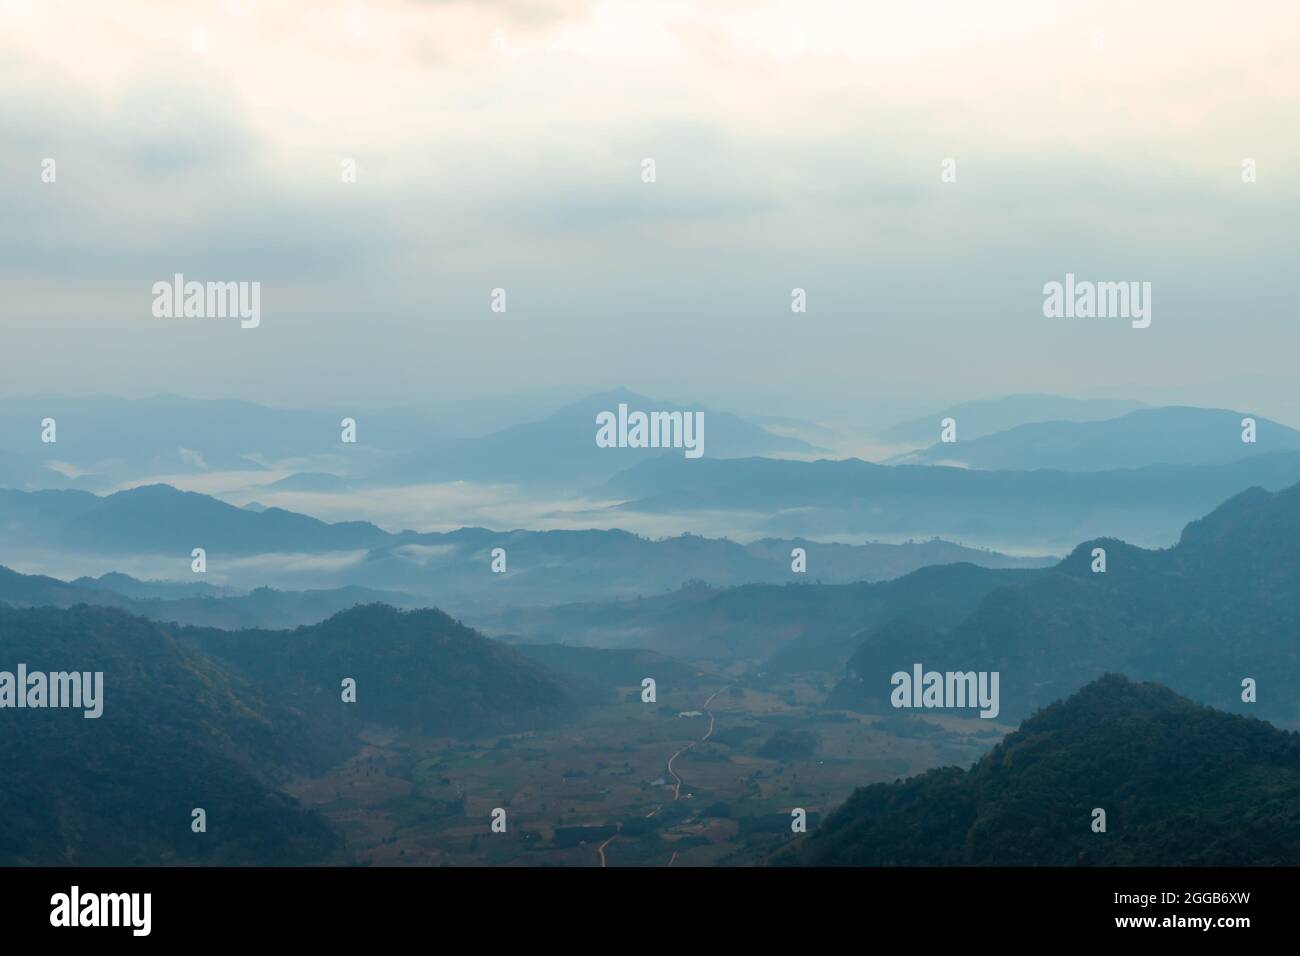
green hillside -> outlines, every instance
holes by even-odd
[[[1110,674],[1031,718],[969,770],[943,767],[904,781],[861,788],[817,830],[777,861],[821,865],[1070,865],[1295,865],[1300,863],[1300,734],[1282,731],[1265,722],[1220,712],[1194,703],[1159,685],[1135,683]],[[1106,810],[1106,833],[1092,831],[1093,808]]]
[[[272,698],[261,695],[228,669],[181,646],[159,626],[115,610],[100,608],[19,610],[0,605],[0,669],[14,674],[21,663],[31,671],[103,671],[103,710],[99,719],[85,719],[81,709],[0,709],[0,865],[249,864],[297,864],[328,859],[340,849],[340,840],[316,814],[303,810],[275,788],[288,772],[319,767],[342,757],[345,746],[322,735]],[[198,806],[207,812],[207,833],[191,832],[191,811]]]

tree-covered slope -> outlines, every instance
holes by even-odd
[[[103,672],[102,715],[86,720],[81,709],[4,707],[0,718],[0,865],[35,864],[109,865],[215,863],[232,865],[306,863],[328,858],[341,843],[321,818],[278,791],[277,785],[289,772],[321,767],[343,756],[347,744],[319,733],[281,702],[259,693],[229,669],[178,644],[162,627],[113,609],[91,608],[18,610],[0,605],[0,669],[14,675],[23,663],[29,672]],[[192,809],[207,811],[207,833],[192,833]]]
[[[806,839],[779,856],[778,862],[823,865],[1293,865],[1300,863],[1300,734],[1280,730],[1268,723],[1200,706],[1159,685],[1134,683],[1121,676],[1107,675],[1034,716],[970,769],[942,768],[904,781],[861,788]],[[1105,810],[1106,832],[1093,831],[1094,809]]]
[[[560,721],[577,713],[581,706],[558,677],[506,645],[487,638],[437,610],[401,611],[379,603],[346,610],[320,623],[285,631],[252,629],[239,631],[187,628],[177,632],[193,646],[226,661],[268,693],[273,692],[311,716],[327,720],[371,721],[436,735],[470,735],[522,731]],[[356,703],[342,703],[342,682],[349,677],[356,682]]]

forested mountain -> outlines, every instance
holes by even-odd
[[[101,715],[88,720],[84,708],[18,707],[10,700],[0,712],[0,821],[0,864],[110,865],[208,863],[262,865],[346,860],[342,839],[315,812],[306,811],[279,789],[292,775],[321,773],[337,765],[360,747],[358,731],[369,724],[424,735],[496,735],[554,725],[582,713],[573,689],[587,683],[560,675],[432,610],[404,613],[382,605],[363,606],[295,631],[176,629],[105,607],[18,609],[0,604],[0,672],[102,672]],[[584,666],[596,680],[618,663],[597,659],[606,652],[589,651]],[[191,832],[191,810],[206,810],[207,833]],[[356,703],[343,701],[343,679],[356,681]]]
[[[777,860],[818,865],[901,865],[1164,866],[1295,865],[1300,859],[1300,734],[1282,731],[1268,723],[1200,706],[1163,687],[1109,674],[1031,718],[968,771],[948,766],[903,781],[861,788],[818,829]],[[1105,832],[1093,832],[1094,809],[1105,810]]]
[[[276,787],[291,772],[319,769],[343,757],[349,746],[306,720],[276,695],[260,692],[230,668],[182,646],[159,625],[107,608],[21,610],[0,605],[0,670],[16,675],[19,663],[32,672],[102,672],[101,716],[85,719],[83,709],[7,707],[0,711],[0,865],[31,864],[109,865],[195,863],[284,864],[320,861],[336,854],[342,843],[317,815],[302,809]],[[207,811],[207,833],[191,832],[193,808]]]
[[[556,676],[503,644],[487,638],[434,609],[404,612],[378,603],[346,610],[318,624],[284,631],[183,628],[176,632],[184,642],[230,664],[256,684],[315,718],[388,724],[430,735],[471,735],[526,731],[577,715],[580,705]],[[348,677],[356,682],[356,703],[343,705],[341,686]]]

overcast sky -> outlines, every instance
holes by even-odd
[[[1300,5],[1281,2],[729,2],[271,2],[0,2],[0,392],[178,393],[286,404],[387,405],[589,384],[764,413],[850,418],[856,411],[1027,391],[1113,394],[1244,407],[1294,421],[1299,343],[1293,286],[1300,228]],[[1152,327],[1138,331],[1121,319],[1045,319],[1041,286],[1070,272],[1084,279],[1152,282]],[[262,320],[255,330],[230,320],[154,318],[151,286],[179,272],[189,279],[261,282]],[[808,312],[791,313],[792,288],[807,289]],[[490,293],[505,288],[507,313],[490,312]],[[357,182],[341,182],[343,161],[356,160]],[[41,182],[45,158],[56,160],[56,182]],[[944,159],[955,159],[956,182],[941,181]],[[642,181],[643,159],[655,160],[656,182]],[[1258,181],[1242,182],[1242,161],[1253,160]]]

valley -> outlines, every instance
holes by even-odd
[[[662,691],[656,704],[642,704],[635,684],[619,688],[618,701],[592,710],[579,725],[474,739],[429,738],[376,729],[364,731],[364,747],[343,765],[323,775],[297,778],[286,789],[342,832],[348,845],[339,861],[363,865],[445,865],[602,866],[754,865],[791,838],[790,812],[795,806],[807,810],[810,828],[862,784],[889,781],[947,763],[971,764],[1008,729],[978,719],[873,717],[821,710],[819,690],[803,679],[728,685],[704,676],[694,686]],[[507,832],[490,832],[490,814],[499,806],[507,811]]]

